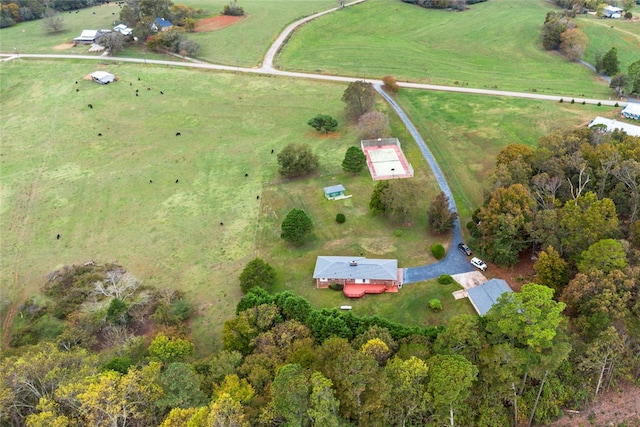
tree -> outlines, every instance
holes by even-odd
[[[281,238],[296,245],[301,245],[311,232],[313,228],[313,224],[311,219],[303,210],[295,208],[288,212],[281,225]]]
[[[561,41],[561,34],[565,32],[569,28],[574,28],[575,26],[571,19],[562,12],[548,12],[543,26],[542,35],[543,38],[542,43],[544,49],[549,50],[553,50],[558,49]]]
[[[386,206],[383,200],[383,193],[387,191],[389,187],[389,181],[384,180],[382,181],[378,181],[374,187],[370,201],[369,205],[369,209],[375,214],[384,214],[386,210]]]
[[[575,61],[581,59],[588,44],[588,39],[585,33],[576,28],[569,28],[560,35],[560,43],[559,48],[570,60]]]
[[[626,88],[628,88],[630,81],[631,83],[630,77],[626,74],[622,73],[618,73],[612,77],[609,87],[616,91],[616,97],[620,97]]]
[[[366,156],[360,148],[356,146],[350,146],[345,153],[345,157],[342,163],[342,168],[347,172],[353,173],[355,175],[362,171],[366,165]]]
[[[428,379],[427,390],[436,408],[441,407],[448,407],[449,411],[450,426],[454,427],[454,413],[453,406],[454,402],[465,399],[468,395],[472,384],[476,379],[478,371],[477,367],[472,364],[467,359],[460,355],[437,355],[432,357],[427,361],[428,371]]]
[[[434,351],[438,354],[458,354],[463,356],[474,363],[478,360],[479,354],[484,342],[484,338],[480,334],[479,317],[470,315],[464,314],[455,317],[451,320],[444,331],[439,334],[434,344]]]
[[[546,250],[541,252],[533,267],[536,274],[536,279],[538,284],[549,287],[558,292],[565,287],[569,280],[569,274],[568,263],[561,257],[559,252],[552,246],[548,246]]]
[[[359,133],[361,139],[373,139],[390,137],[391,133],[389,127],[389,120],[386,114],[376,111],[370,111],[365,113],[358,118],[358,125],[357,125]]]
[[[216,427],[249,427],[249,423],[245,419],[245,415],[241,404],[226,393],[224,393],[211,403],[210,410],[207,420],[207,426]],[[195,425],[202,425],[200,424],[192,423]],[[192,425],[190,422],[188,425]]]
[[[44,17],[42,24],[45,30],[50,33],[58,33],[62,31],[64,27],[64,21],[59,13],[52,9],[46,9]]]
[[[623,11],[626,12],[630,12],[635,6],[637,2],[636,0],[623,0],[622,5]]]
[[[308,121],[308,125],[309,125],[318,131],[324,133],[333,132],[337,129],[338,124],[337,120],[331,116],[323,114],[319,114],[313,118]]]
[[[309,396],[307,375],[299,364],[288,364],[279,368],[276,376],[271,386],[272,401],[275,414],[284,419],[287,426],[296,427],[308,426],[308,421],[307,412],[309,408]]]
[[[450,210],[450,200],[442,191],[436,195],[429,205],[428,214],[428,225],[429,229],[437,233],[442,233],[453,228],[453,227],[457,218],[457,213]]]
[[[113,55],[124,48],[125,36],[117,31],[113,31],[108,33],[104,34],[98,38],[97,42],[102,46],[108,51],[110,55]]]
[[[378,362],[379,366],[385,366],[387,359],[391,356],[392,352],[391,351],[385,342],[378,338],[372,338],[365,343],[361,346],[360,351],[374,358]]]
[[[376,92],[372,84],[361,80],[358,80],[350,83],[348,87],[343,94],[342,100],[345,104],[345,110],[347,115],[350,120],[355,121],[364,114],[374,109]]]
[[[614,76],[619,70],[619,62],[617,52],[617,47],[612,47],[602,58],[603,65],[602,72],[610,76]]]
[[[243,16],[245,12],[244,11],[242,7],[237,4],[237,0],[232,0],[229,4],[224,6],[222,13],[222,15],[237,16]]]
[[[230,374],[225,376],[222,382],[214,387],[212,394],[212,400],[214,401],[226,394],[232,398],[233,400],[243,404],[249,403],[255,395],[255,391],[245,378],[240,379],[237,374]]]
[[[193,343],[187,339],[176,337],[168,337],[163,333],[159,333],[150,344],[148,350],[151,358],[166,363],[170,363],[184,360],[186,358],[193,355],[195,351],[195,348]]]
[[[162,398],[158,399],[155,403],[161,409],[198,407],[206,404],[207,400],[205,395],[200,389],[200,379],[191,366],[181,362],[176,362],[169,365],[165,371],[160,374],[160,384],[164,390],[164,394]]]
[[[640,92],[640,60],[638,60],[629,65],[628,70],[628,75],[630,80],[629,84],[631,88],[630,90],[632,93],[639,94]]]
[[[277,158],[280,169],[279,171],[282,176],[286,178],[293,178],[311,174],[318,168],[319,164],[318,157],[314,154],[309,146],[305,144],[292,144],[287,145],[278,155]]]
[[[273,267],[260,258],[255,258],[246,265],[239,277],[240,287],[243,293],[247,293],[253,287],[258,286],[264,289],[268,290],[276,283],[276,273]]]
[[[587,274],[592,271],[598,270],[606,274],[614,270],[624,270],[627,266],[626,255],[621,243],[613,239],[603,239],[593,244],[586,250],[581,253],[580,260],[577,265],[579,273]]]
[[[405,426],[408,419],[415,414],[425,410],[429,397],[427,390],[427,380],[429,368],[423,360],[413,356],[406,360],[403,360],[398,357],[394,357],[385,368],[386,375],[394,394],[403,397],[394,402],[390,409],[391,414],[390,416],[394,425]]]
[[[311,375],[310,382],[310,390],[308,416],[312,421],[313,425],[327,427],[339,427],[341,424],[339,416],[339,402],[336,398],[333,388],[333,383],[320,372],[315,372]]]

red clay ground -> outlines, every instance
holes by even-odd
[[[206,32],[215,31],[231,25],[244,18],[245,17],[239,16],[233,16],[220,15],[210,18],[204,19],[197,21],[194,32]]]
[[[533,265],[535,261],[531,260],[531,255],[530,251],[526,251],[520,255],[519,261],[513,268],[501,268],[495,265],[488,263],[488,268],[485,274],[488,278],[499,278],[505,280],[515,292],[519,292],[522,285],[530,283],[535,283]]]

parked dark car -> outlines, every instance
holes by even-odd
[[[469,256],[473,253],[472,252],[469,247],[465,244],[464,243],[460,243],[459,245],[458,243],[458,249],[462,252],[467,256]]]

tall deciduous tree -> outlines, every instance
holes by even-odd
[[[64,28],[64,21],[59,13],[52,9],[46,9],[44,17],[42,24],[45,30],[50,33],[57,33],[61,32]]]
[[[313,225],[311,218],[306,213],[306,212],[300,209],[295,208],[288,212],[281,225],[281,238],[296,245],[301,245],[312,231]]]
[[[368,139],[385,138],[391,135],[389,127],[389,120],[386,114],[376,111],[370,111],[365,113],[358,118],[358,130],[361,139]]]
[[[546,250],[541,252],[533,267],[536,274],[536,279],[538,284],[552,288],[557,292],[564,288],[569,280],[569,274],[568,263],[562,258],[557,250],[553,246],[548,246]]]
[[[413,356],[406,360],[395,357],[389,362],[385,368],[385,372],[393,393],[403,397],[394,402],[390,409],[390,420],[395,425],[405,426],[408,420],[413,415],[425,410],[427,402],[431,399],[427,392],[427,378],[429,369],[426,363],[421,359]]]
[[[318,168],[319,164],[318,157],[314,154],[309,146],[305,144],[293,144],[293,143],[286,146],[277,156],[278,163],[280,167],[279,171],[282,176],[286,178],[293,178],[311,174]]]
[[[158,360],[164,363],[170,363],[179,361],[183,361],[188,357],[193,355],[195,351],[194,345],[190,340],[178,337],[169,337],[163,333],[159,333],[150,344],[148,349],[150,357],[155,360]]]
[[[311,375],[310,382],[310,390],[308,415],[314,426],[339,427],[341,424],[339,413],[339,401],[336,399],[332,381],[319,372],[315,372]]]
[[[627,89],[631,81],[628,75],[623,73],[618,73],[612,77],[610,82],[609,87],[615,90],[617,97],[621,97],[625,89]]]
[[[343,94],[342,100],[345,104],[345,111],[350,120],[356,121],[362,115],[374,109],[376,92],[371,83],[360,80],[350,83],[348,87]]]
[[[123,49],[124,45],[125,39],[124,35],[117,31],[113,31],[103,35],[98,39],[98,43],[102,46],[104,46],[111,56]]]
[[[576,28],[569,28],[560,35],[560,43],[559,48],[566,56],[566,57],[572,61],[577,61],[583,57],[585,49],[587,48],[588,43],[588,39],[585,33]]]
[[[246,265],[239,277],[240,287],[243,293],[247,293],[252,288],[256,286],[268,290],[276,283],[276,273],[273,267],[260,258],[255,258]]]
[[[191,366],[181,362],[176,362],[169,365],[165,371],[160,376],[160,384],[164,390],[164,394],[162,398],[158,399],[155,403],[161,409],[198,407],[206,404],[207,400],[205,395],[200,389],[200,380]]]
[[[436,408],[447,408],[449,413],[450,426],[454,427],[454,403],[467,397],[472,384],[476,379],[478,371],[477,367],[470,362],[464,357],[460,355],[437,355],[430,358],[427,362],[428,370],[429,368],[427,390]]]
[[[234,400],[228,393],[222,393],[210,406],[210,411],[207,420],[207,425],[214,427],[249,427],[249,423],[246,421],[244,411],[242,406],[239,401]],[[193,425],[202,425],[193,423]]]
[[[347,172],[353,173],[355,175],[362,171],[366,165],[366,156],[360,148],[356,146],[350,146],[346,151],[344,159],[342,163],[342,168]]]
[[[450,210],[450,201],[443,191],[437,194],[431,202],[428,209],[428,226],[430,230],[438,233],[442,233],[453,228],[455,221],[457,218],[457,213]]]
[[[307,375],[299,364],[287,364],[280,368],[271,386],[272,402],[275,414],[283,419],[287,426],[296,427],[301,427],[309,425],[309,420],[307,416],[307,412],[309,408],[309,388]]]

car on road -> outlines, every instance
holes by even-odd
[[[486,271],[487,267],[486,263],[485,263],[480,259],[476,257],[473,257],[470,261],[471,264],[477,268],[482,271]]]
[[[467,256],[469,256],[473,253],[472,252],[469,247],[465,244],[463,243],[459,243],[458,245],[458,249]]]

